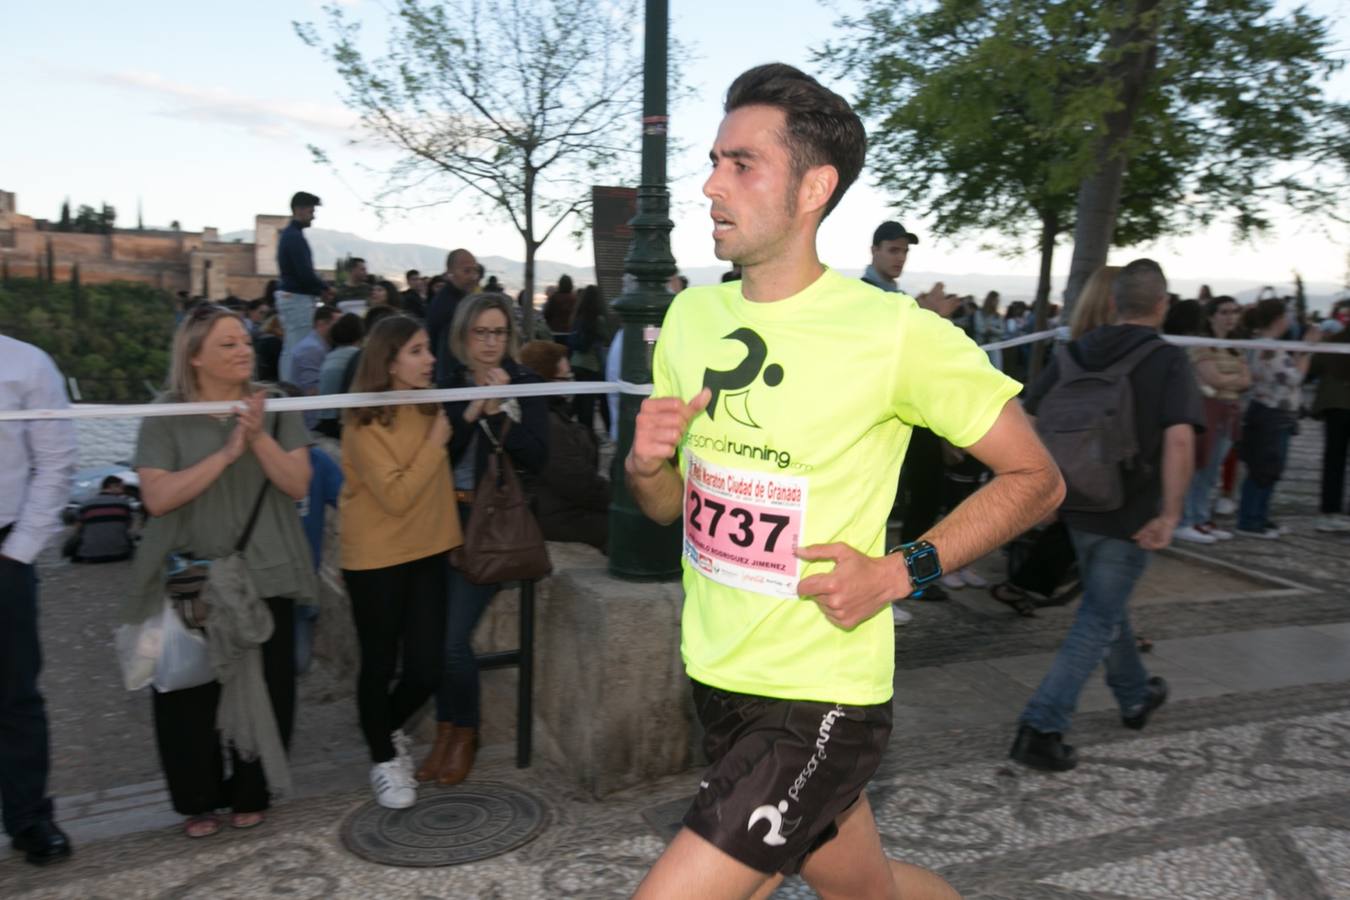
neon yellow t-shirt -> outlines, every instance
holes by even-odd
[[[894,626],[888,609],[847,632],[828,621],[813,600],[795,596],[798,579],[831,569],[831,563],[798,563],[793,551],[799,546],[840,541],[872,557],[884,554],[885,526],[913,425],[926,427],[960,447],[983,438],[1019,385],[992,367],[987,357],[962,331],[901,294],[889,293],[829,270],[795,297],[761,304],[743,299],[739,282],[685,290],[671,303],[654,355],[654,395],[691,399],[706,385],[715,391],[708,408],[694,419],[681,447],[680,462],[685,481],[682,652],[687,672],[694,679],[725,690],[770,697],[867,705],[890,699],[894,672]]]

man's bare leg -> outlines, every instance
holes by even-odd
[[[857,803],[836,820],[839,834],[806,859],[801,875],[824,900],[882,900],[886,898],[902,898],[906,900],[960,900],[960,896],[941,876],[920,867],[887,858],[882,847],[878,830],[865,793]]]
[[[782,881],[781,875],[769,876],[739,862],[691,830],[684,828],[677,835],[641,883],[634,895],[635,900],[659,900],[695,897],[710,900],[747,900],[765,897]]]

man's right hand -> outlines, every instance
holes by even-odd
[[[710,388],[705,388],[687,403],[676,397],[648,398],[643,401],[635,422],[635,436],[626,467],[631,474],[641,477],[649,477],[658,473],[663,465],[674,455],[692,419],[706,408],[712,397]]]

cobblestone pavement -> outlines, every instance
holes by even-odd
[[[1123,730],[1105,689],[1096,683],[1085,692],[1072,735],[1084,761],[1072,774],[1030,774],[1005,762],[1014,719],[1068,625],[1072,609],[1053,609],[1023,620],[974,590],[960,591],[950,604],[912,604],[916,621],[898,632],[896,732],[870,793],[888,853],[939,870],[968,898],[1115,898],[1350,898],[1350,538],[1313,532],[1321,430],[1312,422],[1294,444],[1289,476],[1276,494],[1276,518],[1293,532],[1280,542],[1236,541],[1159,556],[1135,603],[1136,629],[1159,642],[1147,664],[1172,682],[1175,698],[1141,734]],[[543,764],[516,771],[504,747],[489,749],[475,778],[514,783],[546,801],[549,823],[536,841],[493,860],[444,869],[392,869],[364,862],[344,850],[337,834],[344,815],[369,799],[350,694],[320,667],[302,681],[295,764],[298,797],[278,807],[263,828],[190,843],[180,836],[159,784],[146,697],[122,691],[109,641],[116,603],[127,577],[124,566],[70,567],[48,554],[42,560],[42,606],[53,742],[53,790],[79,843],[74,861],[46,872],[0,858],[0,894],[22,898],[287,897],[493,898],[626,896],[658,854],[699,778],[696,770],[592,802]],[[778,891],[780,897],[814,896],[795,880]],[[986,576],[996,576],[1002,561],[995,555],[980,564]]]

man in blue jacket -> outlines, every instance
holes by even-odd
[[[300,190],[291,199],[292,221],[279,234],[277,253],[279,284],[275,294],[277,314],[281,317],[284,334],[279,372],[289,372],[289,361],[295,347],[312,329],[312,321],[315,307],[331,293],[331,288],[320,279],[314,267],[311,250],[302,232],[314,221],[316,207],[321,204],[320,197]]]

